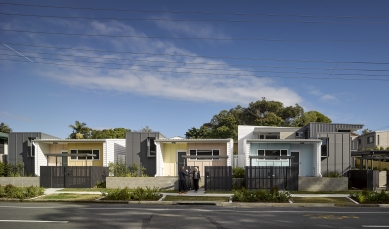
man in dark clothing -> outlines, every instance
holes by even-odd
[[[180,195],[183,191],[185,195],[187,193],[186,180],[186,176],[190,176],[189,175],[187,171],[185,171],[184,166],[182,166],[180,171],[179,174],[179,193]]]
[[[199,180],[201,179],[200,172],[197,167],[195,167],[193,172],[192,177],[194,185],[195,192],[197,193],[197,191],[199,188]]]

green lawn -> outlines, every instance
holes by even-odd
[[[293,197],[292,199],[293,203],[325,203],[342,204],[355,204],[347,198],[341,197]]]
[[[288,191],[292,194],[351,194],[356,192],[360,192],[363,190],[349,190],[347,191]]]
[[[164,198],[163,201],[213,201],[224,202],[228,202],[230,198],[226,197],[218,197],[200,196],[186,196],[183,194],[184,195],[176,196],[169,196],[169,195]]]
[[[92,194],[78,194],[64,193],[61,193],[57,194],[53,194],[41,197],[40,199],[51,200],[82,200],[86,201],[91,200],[89,201],[94,200],[101,197],[101,195]]]

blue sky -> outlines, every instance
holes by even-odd
[[[122,127],[137,130],[147,125],[153,130],[161,132],[168,137],[183,136],[189,128],[200,126],[222,110],[232,108],[238,105],[244,106],[263,97],[290,105],[299,104],[307,111],[316,110],[330,117],[334,123],[364,124],[366,129],[379,130],[389,129],[388,113],[389,81],[389,1],[379,1],[191,1],[116,0],[108,1],[39,1],[13,0],[11,3],[56,6],[55,8],[0,4],[0,83],[0,122],[6,123],[16,132],[43,132],[65,139],[72,131],[68,126],[78,120],[95,129]],[[119,9],[124,11],[73,9],[57,7]],[[8,48],[9,47],[28,58],[23,57]],[[81,36],[86,35],[105,35],[101,36]]]

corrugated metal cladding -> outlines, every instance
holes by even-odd
[[[310,138],[316,137],[317,133],[330,132],[338,132],[339,129],[344,129],[357,130],[363,128],[363,125],[347,124],[340,124],[322,123],[311,123],[307,125],[308,130],[309,128],[309,134]]]
[[[156,139],[160,138],[160,132],[126,132],[126,165],[131,167],[134,163],[138,164],[139,168],[145,167],[146,169],[145,173],[149,176],[154,176],[156,173],[156,157],[148,157],[147,152],[148,147],[147,146],[147,138],[152,137]]]
[[[44,133],[38,132],[9,132],[8,147],[8,162],[13,164],[17,164],[17,162],[23,162],[25,166],[25,174],[35,174],[35,163],[33,155],[32,156],[33,147],[32,143],[30,139],[32,138],[41,139],[47,138],[52,139],[58,139],[58,138]]]
[[[318,137],[322,138],[323,137],[328,138],[328,157],[321,157],[321,169],[322,175],[326,175],[329,172],[336,172],[343,173],[347,171],[351,168],[351,150],[350,148],[351,144],[350,133],[345,133],[339,132],[341,133],[318,133]]]

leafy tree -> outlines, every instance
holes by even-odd
[[[73,131],[69,136],[70,139],[75,139],[80,138],[89,139],[90,137],[91,128],[87,127],[87,124],[83,122],[75,121],[75,125],[68,125],[70,126],[68,127],[73,129]],[[79,136],[83,135],[82,136],[82,137]]]
[[[116,128],[112,129],[94,130],[91,131],[91,138],[94,139],[125,139],[126,137],[126,132],[130,132],[131,131],[130,129],[122,128]]]
[[[366,130],[365,128],[362,132],[362,135],[365,135],[373,132],[373,131],[368,129],[367,127]]]
[[[152,132],[153,130],[148,127],[150,126],[146,126],[138,130],[138,132]]]
[[[13,132],[12,131],[12,129],[6,124],[2,122],[0,124],[0,132],[7,133]]]
[[[332,121],[332,120],[323,114],[317,111],[310,111],[305,113],[300,117],[295,119],[293,123],[295,124],[293,125],[297,127],[300,126],[304,126],[310,123],[311,122],[316,122],[331,123]]]
[[[331,120],[326,116],[316,111],[312,111],[305,113],[303,108],[297,104],[294,106],[290,106],[284,107],[283,103],[276,101],[267,101],[265,97],[255,102],[251,102],[247,108],[245,108],[239,105],[229,110],[223,110],[218,114],[213,116],[210,122],[204,124],[199,128],[193,127],[185,133],[186,138],[232,138],[236,140],[238,136],[238,125],[270,126],[292,127],[297,126],[303,126],[311,122],[324,122],[331,123]]]

